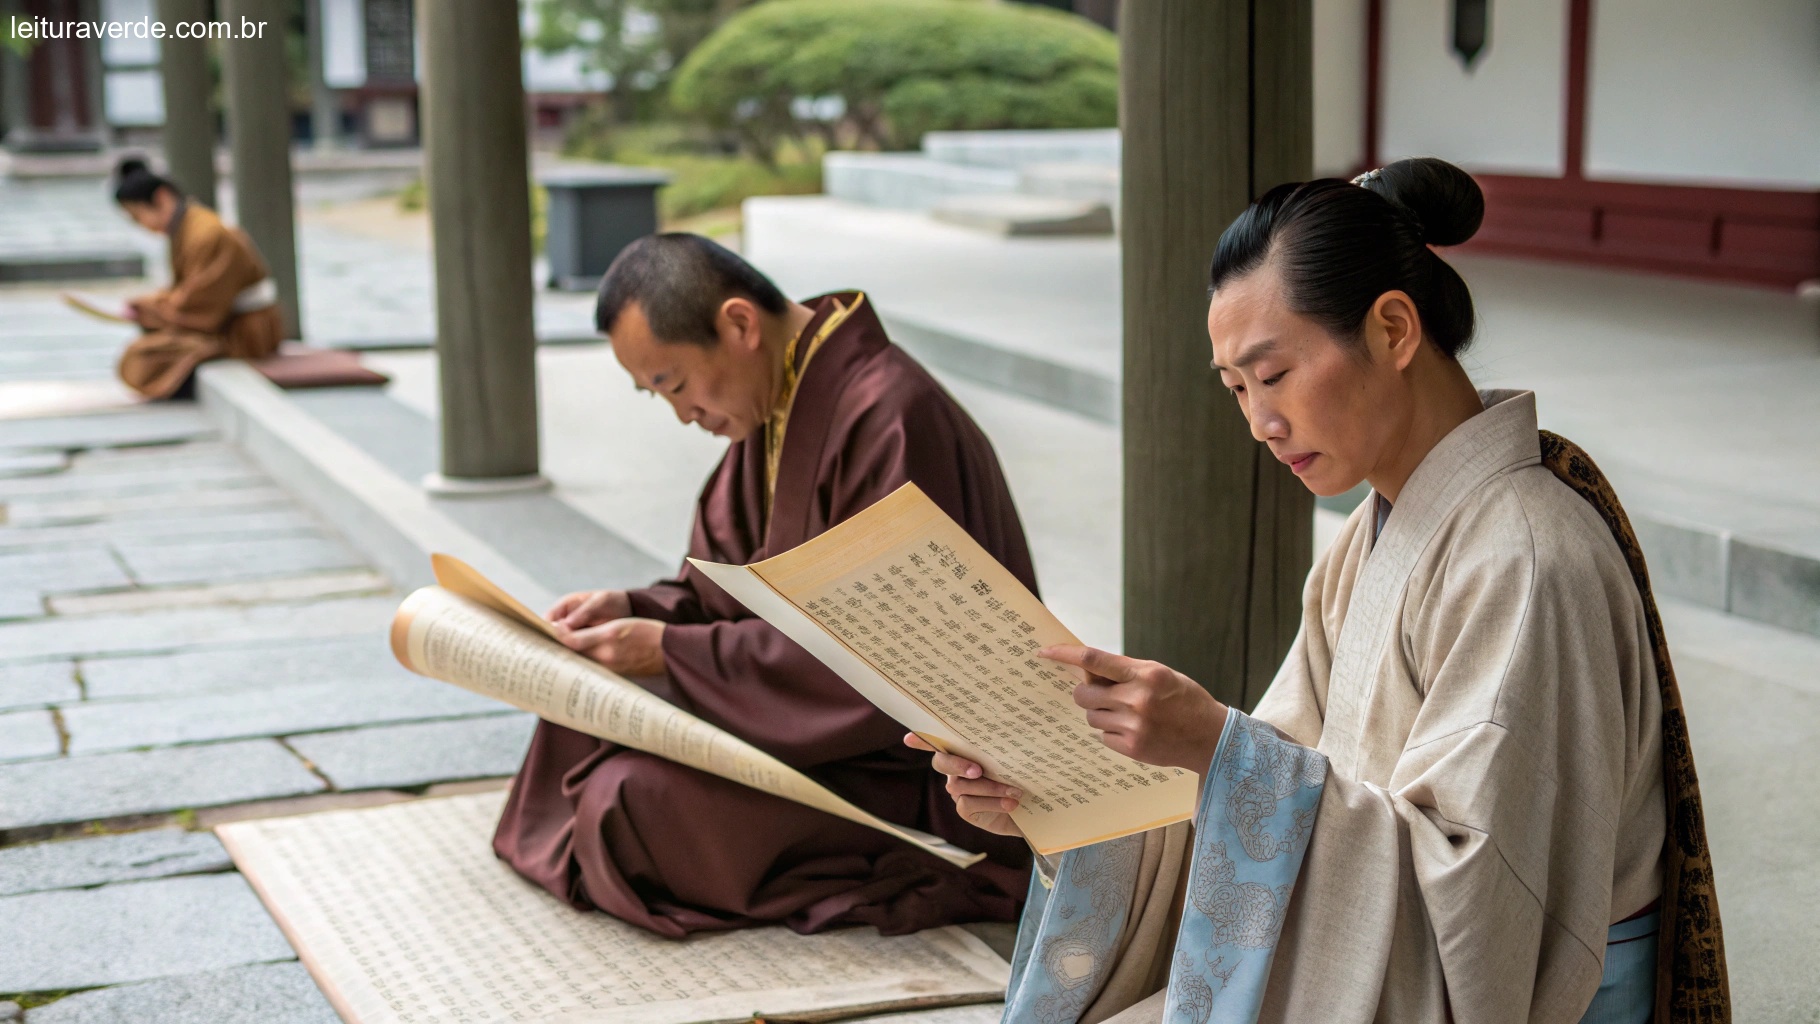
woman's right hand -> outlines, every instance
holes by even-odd
[[[932,765],[936,771],[947,777],[946,789],[964,819],[982,830],[1001,835],[1022,837],[1022,832],[1009,812],[1017,809],[1022,793],[1014,787],[985,778],[983,768],[975,762],[940,751],[916,734],[910,733],[903,738],[906,746],[933,754]]]
[[[547,619],[562,629],[576,631],[631,616],[632,612],[628,596],[624,590],[598,590],[572,593],[561,598],[546,614]]]

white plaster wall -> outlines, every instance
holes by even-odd
[[[1594,4],[1590,52],[1586,169],[1588,177],[1797,188],[1820,186],[1820,4],[1812,0],[1599,0]]]
[[[365,84],[366,72],[364,29],[364,5],[358,0],[322,0],[324,81],[328,87],[338,89],[357,88]]]
[[[1364,142],[1367,1],[1363,0],[1313,0],[1313,145],[1314,169],[1317,176],[1345,176],[1363,160]]]
[[[1440,156],[1473,170],[1558,176],[1563,173],[1563,133],[1567,0],[1492,0],[1488,44],[1469,74],[1453,54],[1450,0],[1386,0],[1384,5],[1381,146],[1385,160],[1418,155]]]

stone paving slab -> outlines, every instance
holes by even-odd
[[[313,575],[210,585],[200,585],[49,597],[45,602],[52,615],[89,615],[226,604],[253,604],[384,593],[391,589],[390,581],[377,573],[361,569]]]
[[[185,541],[203,537],[235,539],[313,534],[321,530],[316,520],[300,508],[282,506],[275,497],[271,507],[219,507],[147,509],[137,516],[58,525],[23,526],[13,523],[0,530],[0,552],[21,549],[44,549],[115,540],[145,544]]]
[[[114,351],[78,350],[59,352],[0,352],[0,379],[13,380],[58,379],[78,379],[104,377],[113,370],[117,357]],[[120,347],[120,343],[116,342],[114,348]]]
[[[364,567],[364,560],[338,541],[322,535],[230,541],[216,539],[156,544],[123,541],[114,545],[136,580],[146,586],[217,583]]]
[[[538,719],[533,715],[518,713],[448,721],[362,729],[295,737],[288,742],[337,788],[342,790],[421,786],[439,781],[510,776],[519,769]]]
[[[70,449],[160,444],[214,437],[217,429],[190,403],[169,403],[107,414],[0,421],[0,448],[26,447]]]
[[[61,472],[69,467],[69,456],[61,451],[8,450],[0,452],[0,479],[42,475]]]
[[[56,500],[123,498],[144,494],[244,487],[269,486],[270,480],[246,465],[199,465],[186,468],[134,470],[93,473],[71,472],[0,480],[0,499],[10,502],[23,499]]]
[[[107,547],[97,544],[46,551],[0,552],[0,592],[31,594],[39,598],[47,594],[125,588],[134,583]]]
[[[26,1024],[274,1024],[342,1024],[340,1019],[300,962],[285,962],[243,966],[78,993],[29,1012]]]
[[[212,833],[167,828],[43,843],[0,849],[0,896],[65,889],[86,888],[110,883],[232,870],[232,860]]]
[[[71,756],[112,751],[267,736],[283,736],[388,723],[458,717],[499,712],[507,706],[447,684],[424,679],[301,684],[181,697],[79,704],[62,709]]]
[[[411,678],[411,674],[396,662],[380,629],[362,630],[358,635],[315,640],[305,643],[291,641],[170,654],[82,660],[82,675],[90,701],[125,697],[170,696],[257,687],[280,687],[309,682],[379,683]]]
[[[275,740],[248,741],[0,765],[0,830],[78,822],[313,793],[324,790],[322,782]],[[20,990],[0,983],[0,992]]]
[[[100,656],[254,644],[262,641],[297,640],[365,634],[380,639],[398,604],[385,598],[356,598],[300,604],[238,606],[35,620],[0,624],[0,663],[65,657]]]
[[[226,441],[206,441],[124,448],[99,448],[81,451],[70,457],[72,470],[85,474],[97,474],[110,472],[183,469],[205,466],[238,466],[245,469],[251,465],[238,448]]]
[[[48,661],[0,666],[0,711],[79,700],[82,694],[76,680],[74,663],[69,661]]]
[[[94,889],[47,892],[0,898],[0,934],[9,936],[8,955],[0,959],[0,991],[27,992],[87,987],[153,979],[241,965],[293,959],[294,953],[244,878],[235,873],[128,882]]]
[[[33,760],[58,756],[61,751],[61,742],[51,712],[42,710],[32,710],[0,714],[0,763]]]
[[[23,589],[0,590],[0,620],[36,618],[44,614],[44,606],[42,596],[33,590]]]
[[[290,506],[293,500],[283,491],[273,486],[250,486],[230,489],[149,493],[124,498],[30,499],[0,503],[7,513],[7,524],[15,526],[43,526],[92,522],[97,520],[132,521],[168,518],[179,515],[214,515],[273,506]]]

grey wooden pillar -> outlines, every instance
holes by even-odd
[[[426,479],[425,486],[439,493],[487,492],[548,486],[539,473],[539,461],[527,138],[517,3],[500,2],[460,4],[439,0],[419,0],[416,8],[423,58],[421,104],[426,189],[433,239],[441,403],[441,472]]]
[[[217,208],[215,163],[216,126],[212,108],[213,85],[206,40],[167,35],[159,41],[164,110],[163,149],[170,176],[187,194],[212,208]],[[160,22],[170,27],[179,22],[204,22],[210,18],[209,0],[157,0],[157,15]]]
[[[1222,229],[1257,195],[1273,184],[1310,177],[1312,160],[1311,0],[1147,0],[1123,5],[1120,13],[1122,169],[1124,545],[1124,637],[1127,653],[1173,665],[1234,706],[1251,708],[1271,679],[1297,629],[1302,585],[1311,560],[1312,497],[1254,438],[1212,369],[1206,325],[1209,260]]]
[[[239,226],[248,233],[268,264],[286,322],[286,337],[302,338],[299,309],[291,141],[292,120],[289,98],[289,61],[284,37],[290,7],[281,0],[220,0],[220,17],[234,24],[236,38],[222,42],[235,202]],[[237,34],[246,25],[264,25],[255,38],[242,38]]]

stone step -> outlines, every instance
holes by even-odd
[[[951,196],[941,199],[931,209],[931,216],[938,221],[1006,237],[1093,235],[1111,235],[1115,229],[1109,206],[1099,202],[1011,194]]]

